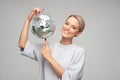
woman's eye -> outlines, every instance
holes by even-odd
[[[69,23],[65,22],[66,25],[69,25],[67,24]]]
[[[74,29],[76,29],[76,27],[71,27]]]

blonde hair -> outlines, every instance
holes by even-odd
[[[79,32],[83,32],[83,31],[85,27],[85,22],[83,18],[79,15],[70,15],[70,17],[69,15],[67,19],[71,17],[75,17],[73,18],[77,19],[77,20],[79,24],[79,28],[80,26]]]

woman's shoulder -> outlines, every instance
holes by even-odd
[[[84,47],[81,46],[77,44],[75,44],[77,50],[84,50]]]
[[[85,51],[84,47],[81,46],[77,44],[75,44],[76,48],[76,52],[75,50],[77,56],[80,55],[86,54],[85,53]]]

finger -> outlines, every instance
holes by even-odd
[[[43,12],[44,9],[41,9],[37,7],[33,9],[32,10],[33,14],[37,15]]]
[[[48,46],[49,45],[47,39],[45,39],[45,45]]]
[[[37,14],[39,14],[45,10],[43,9],[41,9],[37,7],[36,6],[35,10]]]
[[[41,47],[40,51],[43,55],[44,49],[45,48],[42,48]]]
[[[42,49],[40,49],[40,53],[42,54]]]

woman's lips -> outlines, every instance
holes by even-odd
[[[70,32],[66,30],[64,30],[65,35],[66,34],[70,34]]]

